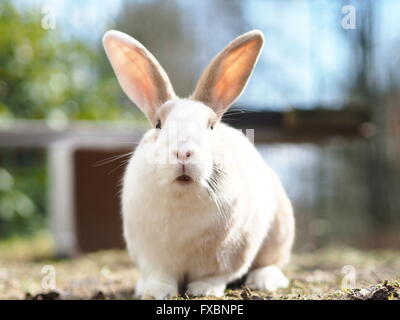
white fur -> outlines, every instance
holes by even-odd
[[[210,273],[225,274],[223,287],[230,281],[243,275],[249,268],[273,220],[277,205],[274,189],[275,184],[279,183],[276,177],[263,161],[254,147],[242,133],[224,124],[220,124],[215,129],[213,156],[225,164],[226,180],[223,186],[224,196],[237,202],[229,211],[225,220],[221,215],[215,203],[201,185],[187,186],[169,186],[160,183],[155,169],[146,162],[144,155],[155,146],[150,142],[154,132],[150,131],[143,139],[129,163],[125,174],[122,198],[122,207],[124,226],[124,234],[129,251],[133,259],[144,273],[143,277],[156,277],[168,283],[171,278],[175,284],[186,274],[193,281],[204,278]],[[207,242],[214,240],[201,237],[204,232],[217,232],[230,228],[217,249]],[[189,284],[189,289],[195,294],[207,294],[215,291],[207,287],[203,289]],[[247,255],[237,268],[231,268],[230,260],[241,254]],[[148,295],[160,296],[157,292],[147,292]],[[242,245],[243,241],[247,242],[244,249]]]
[[[285,277],[280,268],[274,265],[259,268],[251,271],[248,276],[246,280],[246,285],[254,289],[270,291],[274,291],[281,288],[287,288],[289,284],[289,280]]]
[[[145,134],[129,162],[123,179],[122,208],[124,236],[129,253],[141,272],[135,294],[141,298],[167,298],[177,294],[179,285],[186,279],[188,294],[222,296],[227,283],[240,277],[253,268],[264,267],[251,272],[248,283],[257,288],[271,290],[285,285],[285,279],[278,266],[266,267],[275,263],[281,266],[287,263],[293,239],[293,221],[290,203],[277,176],[265,163],[251,142],[239,131],[219,121],[222,114],[243,90],[261,49],[264,38],[259,31],[250,32],[236,39],[217,56],[202,76],[191,99],[177,99],[165,73],[150,53],[134,39],[113,30],[104,37],[104,45],[121,85],[134,102],[144,111],[154,127]],[[178,183],[177,177],[182,176],[182,171],[193,179],[189,184]],[[187,155],[191,157],[180,161],[179,155]]]

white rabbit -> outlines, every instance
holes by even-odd
[[[262,290],[272,290],[288,286],[288,280],[279,269],[288,263],[294,237],[294,219],[291,205],[278,177],[265,163],[252,144],[240,131],[220,122],[222,115],[241,94],[256,63],[263,44],[263,34],[257,29],[235,39],[216,57],[202,75],[191,97],[182,100],[176,96],[167,75],[154,57],[138,41],[118,31],[108,31],[103,38],[104,47],[122,88],[129,97],[146,115],[152,126],[142,139],[129,162],[123,179],[122,208],[124,236],[129,253],[141,272],[135,291],[136,296],[145,299],[149,298],[162,299],[176,295],[184,285],[188,294],[222,296],[228,283],[248,273],[246,283],[249,287]]]

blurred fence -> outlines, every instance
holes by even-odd
[[[391,247],[400,246],[398,234],[400,199],[398,195],[399,179],[387,158],[390,153],[381,153],[377,147],[382,145],[379,135],[374,133],[376,129],[365,112],[320,110],[306,111],[293,110],[288,112],[231,112],[225,119],[238,128],[255,128],[255,143],[264,158],[279,173],[295,207],[297,222],[297,249],[312,249],[331,243],[353,245],[361,247]],[[122,245],[120,225],[118,192],[121,177],[127,156],[122,156],[131,150],[140,139],[143,130],[128,122],[76,122],[66,126],[55,127],[39,121],[16,121],[0,127],[0,144],[3,148],[0,154],[0,167],[36,168],[49,169],[48,180],[37,186],[41,192],[48,191],[50,207],[46,205],[43,196],[37,200],[44,211],[50,211],[52,229],[59,253],[68,254],[78,251],[89,251]],[[33,161],[32,155],[42,154],[38,161]],[[25,161],[15,163],[18,158]],[[12,161],[8,155],[13,154]]]
[[[326,144],[289,144],[259,145],[258,148],[266,160],[279,174],[293,202],[296,214],[297,224],[297,247],[303,249],[314,249],[329,244],[351,245],[362,248],[398,248],[400,244],[399,230],[400,224],[400,216],[399,177],[394,170],[389,170],[385,162],[381,163],[381,167],[369,168],[369,162],[376,152],[373,142],[360,140],[336,140]]]

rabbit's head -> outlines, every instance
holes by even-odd
[[[126,34],[116,31],[108,31],[103,38],[104,47],[121,86],[130,99],[137,105],[150,121],[152,128],[145,136],[140,146],[145,154],[147,169],[160,183],[169,184],[174,184],[178,186],[201,185],[206,183],[218,169],[216,163],[217,145],[223,145],[219,124],[220,120],[223,114],[240,95],[247,83],[248,79],[257,60],[263,44],[263,34],[259,31],[255,30],[242,35],[233,41],[217,55],[202,75],[192,95],[186,99],[181,99],[176,96],[168,76],[157,61],[147,49],[137,41]]]

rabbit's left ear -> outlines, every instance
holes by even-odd
[[[264,40],[262,32],[258,30],[254,30],[240,36],[227,45],[224,50],[218,54],[203,73],[199,81],[191,98],[202,102],[210,107],[221,117],[222,115],[240,95],[244,89],[246,85],[259,56]]]
[[[174,91],[167,75],[161,66],[151,53],[140,43],[131,37],[124,33],[112,30],[107,32],[104,36],[103,41],[103,45],[121,86],[124,91],[128,96],[145,114],[153,125],[156,123],[155,114],[157,108],[167,101],[175,97]]]

